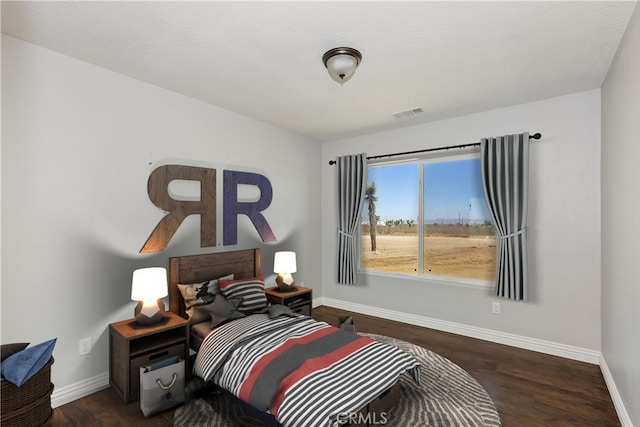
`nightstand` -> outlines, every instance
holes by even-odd
[[[280,292],[277,287],[268,288],[264,291],[269,302],[273,304],[281,304],[287,306],[292,309],[292,311],[306,315],[311,317],[312,299],[312,289],[297,285],[295,285],[296,290],[291,292]]]
[[[140,379],[139,368],[143,366],[175,356],[178,356],[185,361],[187,372],[189,368],[187,354],[189,346],[189,321],[171,312],[165,312],[162,320],[158,324],[147,326],[140,325],[133,319],[113,323],[109,325],[109,378],[112,389],[127,403],[133,402],[140,399]]]

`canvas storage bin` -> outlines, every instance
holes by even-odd
[[[185,397],[185,360],[178,360],[180,361],[158,368],[140,367],[140,407],[145,417],[161,412],[176,405],[184,403]]]
[[[6,380],[2,380],[0,393],[1,399],[1,414],[0,425],[3,427],[27,427],[50,426],[53,413],[51,406],[51,394],[54,388],[50,380],[51,374],[51,366],[55,360],[51,357],[44,367],[19,387]]]

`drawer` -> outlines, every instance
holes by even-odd
[[[134,401],[139,400],[140,384],[140,373],[139,368],[174,356],[178,356],[183,359],[185,359],[185,345],[184,343],[154,350],[130,360],[130,393],[129,395],[130,401]]]
[[[284,298],[283,303],[285,305],[291,308],[291,309],[295,309],[295,307],[311,303],[311,293],[305,293],[305,294],[292,297]]]

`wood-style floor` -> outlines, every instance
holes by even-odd
[[[598,366],[434,330],[325,307],[313,309],[313,317],[336,325],[339,315],[351,314],[359,331],[396,337],[432,350],[459,365],[473,376],[485,389],[493,400],[505,427],[548,426],[604,427],[611,426],[620,426],[613,404]],[[54,409],[53,426],[173,426],[173,409],[145,419],[139,408],[139,401],[126,406],[109,388]]]

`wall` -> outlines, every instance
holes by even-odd
[[[296,278],[314,287],[319,276],[319,230],[309,224],[319,224],[319,199],[317,195],[319,145],[305,138],[242,116],[3,35],[2,42],[2,303],[1,321],[2,343],[25,341],[37,343],[57,336],[52,379],[57,392],[91,380],[103,384],[108,367],[108,323],[132,317],[135,303],[129,300],[132,270],[148,266],[166,266],[168,257],[214,251],[263,247],[263,274],[271,274],[275,250],[295,250],[299,256]],[[246,217],[239,217],[238,246],[200,248],[198,217],[189,217],[178,230],[165,252],[141,255],[138,251],[163,215],[147,197],[147,179],[152,168],[170,163],[217,168],[218,177],[218,241],[222,242],[222,170],[229,169],[261,173],[270,180],[274,192],[271,206],[263,212],[279,242],[265,245]],[[90,355],[78,356],[78,340],[90,336],[94,346]]]
[[[442,322],[482,329],[537,340],[584,349],[593,357],[600,349],[600,94],[598,89],[507,108],[322,144],[322,235],[327,236],[322,243],[322,290],[324,298],[375,308],[379,311],[401,312]],[[337,285],[335,255],[335,170],[326,163],[339,155],[366,152],[369,156],[466,143],[477,141],[482,137],[524,132],[541,132],[544,138],[531,144],[530,157],[529,234],[530,301],[525,303],[502,300],[502,315],[491,314],[492,291],[488,289],[360,273],[358,286]]]
[[[602,87],[602,293],[602,355],[611,375],[609,389],[617,392],[612,394],[624,426],[640,425],[640,188],[640,100],[640,6],[637,6]]]

